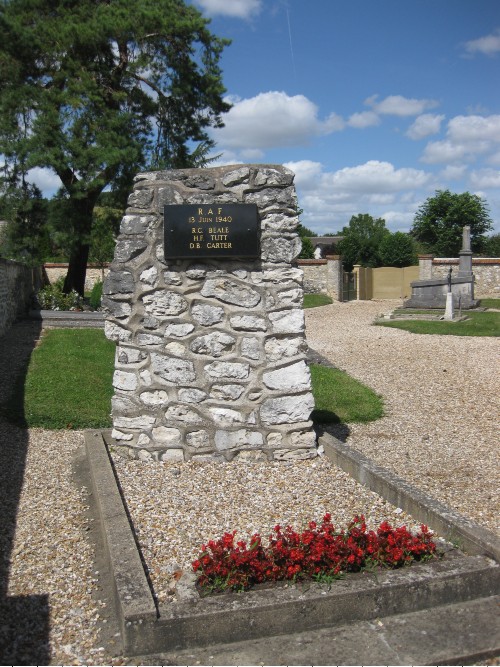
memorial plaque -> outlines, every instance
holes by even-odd
[[[254,258],[260,257],[260,224],[257,206],[253,204],[216,204],[176,205],[165,205],[164,210],[164,255],[166,259],[223,257]]]

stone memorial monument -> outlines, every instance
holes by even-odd
[[[208,460],[308,459],[316,455],[316,437],[309,417],[314,405],[307,362],[304,329],[302,271],[292,265],[302,245],[297,233],[297,205],[292,171],[278,165],[247,165],[153,172],[138,175],[123,219],[112,265],[104,286],[103,305],[108,312],[105,328],[106,336],[117,343],[112,398],[113,438],[116,449],[130,457],[158,461]]]

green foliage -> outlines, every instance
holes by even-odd
[[[26,264],[30,266],[36,266],[42,264],[46,255],[50,252],[50,239],[46,224],[48,202],[43,198],[40,190],[35,186],[23,181],[22,185],[10,184],[4,188],[4,193],[0,198],[0,218],[9,222],[2,238],[2,249],[1,254],[6,257]]]
[[[318,307],[331,304],[332,300],[331,297],[321,293],[315,294],[304,294],[303,307],[306,308],[311,308]]]
[[[486,238],[483,243],[482,255],[488,257],[500,257],[500,234],[495,234]]]
[[[453,335],[458,336],[478,336],[495,337],[500,336],[500,313],[492,312],[471,312],[467,312],[467,319],[462,321],[450,322],[450,321],[408,320],[397,320],[377,321],[377,325],[401,329],[417,334]]]
[[[38,291],[36,295],[36,300],[41,310],[46,310],[67,311],[79,309],[81,306],[81,296],[74,290],[64,294],[63,290],[64,278],[58,280],[54,284],[45,286]]]
[[[306,237],[309,238],[317,236],[314,232],[300,223],[299,223],[297,227],[297,232],[302,239]]]
[[[103,281],[99,281],[94,284],[90,294],[89,303],[92,310],[97,310],[101,307],[101,303],[103,288]]]
[[[376,393],[341,370],[334,368],[311,364],[310,368],[311,372],[312,385],[315,402],[315,409],[312,414],[312,419],[317,423],[350,423],[359,422],[363,423],[376,420],[383,416],[383,401]]]
[[[207,21],[195,7],[180,0],[112,0],[101,2],[93,0],[10,0],[0,5],[2,36],[0,43],[0,154],[5,154],[8,168],[20,162],[28,169],[36,166],[49,168],[61,179],[67,201],[65,207],[66,224],[72,243],[65,292],[75,287],[82,295],[93,219],[92,214],[101,193],[109,185],[122,192],[130,187],[134,173],[143,168],[178,168],[190,166],[206,158],[207,146],[213,146],[206,128],[222,126],[222,114],[231,108],[225,101],[219,61],[222,50],[229,42],[211,35]],[[198,152],[190,153],[189,146],[201,144]]]
[[[480,301],[480,306],[483,307],[487,308],[500,309],[500,299],[498,298],[482,298]]]
[[[381,266],[381,262],[379,254],[379,248],[384,237],[390,233],[385,226],[385,222],[382,218],[374,219],[370,214],[359,214],[356,216],[352,216],[348,226],[342,229],[340,234],[344,237],[337,245],[337,250],[342,257],[344,267],[347,271],[351,271],[355,263],[365,267],[373,267]]]
[[[32,355],[24,388],[24,397],[22,393],[23,387],[17,387],[7,414],[10,420],[18,422],[22,420],[27,426],[54,429],[63,429],[106,428],[110,427],[110,415],[115,345],[104,337],[102,330],[90,329],[55,329],[45,332],[40,346],[35,349]]]
[[[418,264],[418,260],[415,243],[412,237],[407,234],[400,232],[386,234],[382,240],[378,249],[381,266],[396,267],[400,268]]]
[[[471,234],[471,247],[474,252],[481,252],[484,241],[484,234],[492,228],[492,222],[489,216],[488,207],[481,197],[466,192],[459,194],[446,191],[436,191],[435,196],[428,198],[416,213],[411,231],[412,236],[424,245],[426,251],[440,257],[457,257],[462,246],[462,235],[464,226],[470,226]]]
[[[302,240],[302,248],[298,258],[301,259],[314,259],[314,247],[309,237],[302,237],[301,242]]]

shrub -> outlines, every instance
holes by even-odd
[[[78,310],[81,306],[81,297],[74,289],[67,295],[63,291],[64,278],[59,278],[54,284],[46,286],[39,290],[36,295],[36,300],[40,309],[63,311]]]
[[[92,288],[89,300],[89,304],[92,310],[97,310],[100,308],[101,304],[103,285],[102,281],[97,281]]]

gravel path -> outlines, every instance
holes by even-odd
[[[393,306],[387,302],[362,302],[334,305],[306,311],[308,340],[314,349],[383,395],[388,415],[372,425],[352,425],[348,443],[492,530],[498,517],[497,398],[498,340],[486,339],[415,336],[404,332],[369,326],[375,315]],[[94,547],[90,537],[86,490],[74,472],[74,458],[84,442],[80,432],[29,431],[0,422],[0,500],[3,511],[0,532],[0,664],[122,664],[104,641],[100,617],[105,612],[99,602]],[[187,566],[201,542],[228,529],[268,531],[276,522],[300,524],[329,510],[337,523],[344,523],[356,512],[366,512],[372,525],[387,517],[392,523],[412,523],[410,518],[362,487],[323,458],[292,465],[274,464],[192,464],[155,466],[143,463],[119,461],[117,466],[160,600],[169,600],[172,573]],[[39,335],[35,325],[19,323],[0,342],[0,406],[7,396],[16,372],[22,372]]]

